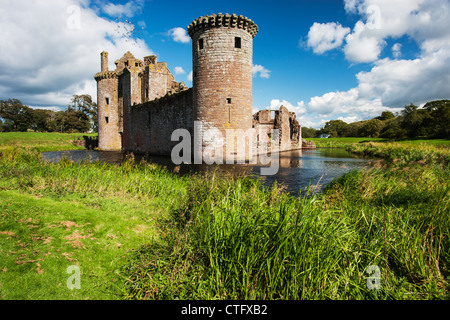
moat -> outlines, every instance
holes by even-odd
[[[335,178],[339,177],[352,170],[356,169],[360,169],[369,165],[369,160],[355,156],[343,149],[335,149],[321,148],[314,150],[299,150],[282,152],[279,154],[280,164],[277,174],[270,176],[261,176],[261,178],[265,185],[271,186],[276,180],[278,184],[284,185],[287,191],[294,195],[298,195],[299,191],[303,193],[311,185],[313,191],[318,191],[331,182]],[[172,171],[177,171],[182,175],[192,172],[196,172],[200,173],[216,169],[229,174],[238,174],[259,176],[261,167],[260,165],[247,164],[245,165],[188,165],[184,164],[178,167],[174,165],[169,157],[147,156],[145,158],[146,162],[158,164]],[[125,154],[117,152],[78,150],[67,151],[43,152],[43,159],[52,162],[59,162],[64,156],[72,161],[77,162],[87,161],[92,162],[96,161],[119,164],[125,159]],[[141,161],[143,157],[136,156],[135,161]]]

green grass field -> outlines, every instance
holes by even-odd
[[[391,141],[385,139],[379,138],[349,138],[346,137],[342,138],[326,138],[328,139],[320,138],[306,138],[305,140],[309,141],[313,141],[317,147],[338,148],[344,148],[356,144],[371,142],[390,143]],[[450,146],[450,140],[444,139],[437,139],[431,140],[418,139],[414,140],[407,140],[395,141],[398,143],[409,145],[420,145],[422,144],[427,145],[446,146]]]
[[[419,148],[412,142],[391,143],[379,142],[351,144],[347,141],[340,142],[353,152],[388,160],[374,162],[372,169],[351,172],[335,181],[321,194],[295,198],[284,193],[280,187],[264,188],[257,180],[245,178],[234,179],[213,175],[206,177],[199,175],[180,177],[152,164],[134,164],[131,159],[120,166],[101,163],[73,163],[65,159],[57,164],[41,162],[39,152],[53,149],[70,147],[70,138],[56,134],[45,134],[46,142],[36,142],[40,138],[32,133],[14,136],[0,134],[0,299],[335,299],[450,299],[450,187],[450,148],[430,143]],[[376,266],[380,272],[380,289],[368,289],[369,266]],[[80,270],[80,288],[70,289],[75,273],[70,273],[74,265]]]
[[[0,147],[9,146],[33,147],[42,152],[49,151],[66,150],[81,149],[80,147],[74,146],[73,141],[77,139],[83,139],[83,136],[96,137],[98,134],[85,134],[75,133],[71,134],[65,133],[48,133],[32,132],[34,133],[26,132],[0,132]]]

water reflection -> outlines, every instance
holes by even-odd
[[[261,179],[265,185],[272,186],[275,181],[285,187],[287,191],[294,195],[298,195],[300,192],[304,192],[311,185],[316,192],[320,190],[334,179],[352,170],[362,168],[368,165],[368,160],[354,156],[343,149],[319,149],[315,150],[300,150],[283,152],[279,154],[279,169],[277,175],[267,176],[261,176]],[[139,162],[143,159],[150,163],[156,163],[172,171],[174,170],[178,172],[182,175],[193,172],[203,173],[214,170],[218,170],[227,174],[240,175],[251,175],[260,176],[261,165],[246,164],[244,165],[210,165],[184,164],[179,167],[172,163],[170,157],[154,156],[139,156],[135,155],[135,161]],[[103,162],[119,164],[125,159],[126,155],[120,152],[114,152],[83,150],[75,150],[71,151],[65,151],[47,152],[43,153],[43,159],[52,162],[58,162],[64,157],[76,162],[88,161],[91,162]]]

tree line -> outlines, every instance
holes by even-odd
[[[98,132],[97,117],[97,105],[92,100],[91,95],[74,95],[71,100],[71,104],[67,106],[66,110],[60,111],[56,111],[41,109],[34,109],[27,106],[17,99],[0,100],[0,132],[24,132],[28,131],[45,132],[78,133]]]
[[[426,103],[421,109],[412,103],[408,105],[398,114],[394,114],[389,111],[382,112],[381,115],[370,120],[356,122],[348,124],[341,120],[333,120],[326,122],[324,127],[320,129],[306,128],[302,128],[302,134],[303,138],[311,138],[318,137],[323,134],[327,134],[331,137],[363,137],[393,139],[435,138],[450,139],[450,100],[439,100]]]

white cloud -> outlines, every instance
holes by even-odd
[[[297,105],[293,105],[293,104],[286,100],[273,99],[272,101],[271,99],[271,104],[265,109],[272,110],[278,110],[282,106],[286,107],[290,112],[295,112],[297,116],[301,116],[307,112],[304,101],[297,102]]]
[[[187,77],[187,80],[191,82],[193,81],[193,71],[190,71]]]
[[[258,76],[258,73],[261,78],[266,78],[266,79],[270,78],[270,72],[272,72],[264,67],[265,66],[259,65],[253,65],[252,72],[254,77]]]
[[[183,68],[179,66],[176,66],[174,69],[175,74],[177,75],[181,74],[185,74],[185,72]]]
[[[447,48],[443,48],[439,51],[429,55],[425,55],[413,60],[392,60],[387,58],[376,62],[375,66],[368,72],[362,72],[357,75],[359,84],[357,89],[363,98],[379,97],[385,105],[395,107],[400,107],[412,102],[419,104],[432,100],[439,99],[445,99],[450,97],[450,43]]]
[[[129,18],[133,17],[136,13],[142,10],[144,4],[144,0],[131,0],[124,4],[114,4],[109,2],[105,4],[102,8],[103,11],[110,16],[113,17],[122,18],[120,17],[125,16]]]
[[[392,47],[392,51],[393,57],[397,59],[400,58],[401,54],[402,54],[401,50],[402,48],[402,44],[398,43],[395,43]]]
[[[379,56],[385,44],[385,41],[369,34],[368,34],[366,26],[362,21],[358,21],[354,28],[353,33],[347,35],[345,39],[347,44],[344,47],[344,52],[347,59],[352,62],[360,63],[371,62],[376,60]]]
[[[347,91],[341,92],[340,91],[327,93],[322,96],[318,96],[312,97],[308,105],[308,109],[310,112],[329,117],[335,117],[339,115],[343,116],[350,114],[354,115],[357,114],[362,118],[372,118],[381,114],[386,108],[382,103],[380,99],[371,99],[360,97],[359,92],[357,88],[354,88]]]
[[[99,17],[95,11],[85,7],[87,0],[50,0],[43,2],[24,0],[0,2],[0,14],[1,44],[9,43],[0,47],[0,63],[3,67],[0,76],[0,98],[19,98],[23,103],[38,106],[63,106],[69,104],[71,97],[75,94],[88,93],[96,100],[96,83],[93,78],[94,74],[100,71],[100,52],[109,51],[109,64],[111,69],[115,68],[114,61],[122,56],[126,51],[131,51],[138,59],[153,53],[141,39],[136,40],[125,37],[117,29],[121,24]]]
[[[37,109],[50,110],[55,112],[62,111],[64,110],[60,107],[48,106],[44,107],[36,106],[29,106],[30,108]]]
[[[350,28],[344,28],[339,24],[332,22],[334,23],[314,23],[311,27],[308,34],[307,46],[313,49],[313,52],[317,54],[322,54],[330,50],[340,47],[342,44],[345,36],[350,32]]]
[[[372,62],[373,66],[369,71],[361,72],[356,75],[358,85],[346,91],[329,92],[319,96],[312,97],[307,105],[309,121],[317,124],[320,118],[339,119],[349,122],[373,118],[386,110],[397,112],[411,102],[420,105],[433,100],[450,98],[450,19],[450,3],[446,0],[400,0],[396,1],[380,0],[345,0],[345,8],[348,13],[360,15],[361,19],[355,25],[352,31],[345,38],[343,49],[346,58],[352,63]],[[404,37],[416,42],[420,49],[415,59],[402,59],[402,45],[400,41],[395,42],[391,48],[393,59],[382,57],[384,47],[388,40],[397,39]]]
[[[332,119],[321,119],[317,117],[313,117],[310,115],[305,115],[301,116],[297,116],[296,118],[300,125],[303,127],[313,128],[318,129],[324,127],[325,123]]]
[[[191,39],[187,33],[186,29],[180,27],[176,27],[169,30],[168,34],[172,37],[173,41],[183,43],[188,43],[192,40]]]

